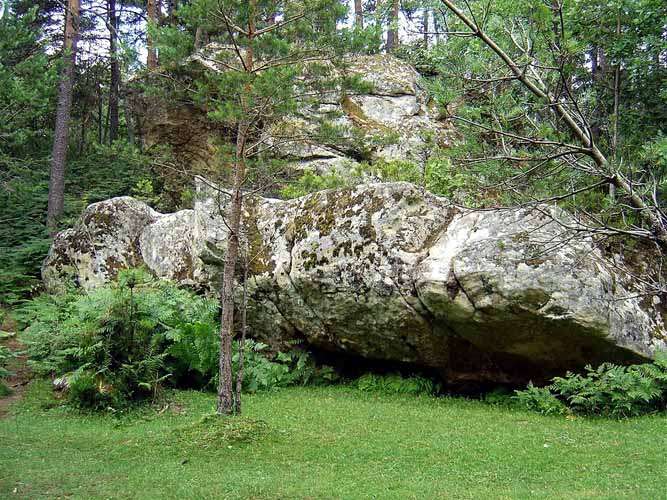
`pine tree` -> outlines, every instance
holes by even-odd
[[[334,85],[332,77],[326,73],[331,67],[331,55],[337,47],[336,24],[346,13],[345,7],[337,0],[304,0],[288,2],[275,1],[239,0],[214,1],[200,0],[192,3],[192,10],[210,16],[207,25],[213,25],[212,20],[219,20],[224,35],[220,41],[228,48],[216,55],[216,60],[224,70],[216,74],[209,74],[197,85],[201,89],[199,98],[210,111],[209,115],[235,130],[234,147],[224,159],[231,172],[230,201],[227,208],[226,223],[229,230],[220,297],[222,311],[221,316],[218,401],[217,414],[229,414],[240,410],[239,395],[234,396],[232,379],[231,346],[234,333],[234,300],[242,230],[241,222],[244,196],[244,186],[250,171],[273,146],[265,132],[287,115],[296,111],[304,94],[313,99],[312,92],[306,92],[305,87],[312,84],[304,81],[304,69],[318,65],[319,85]],[[201,17],[194,22],[199,25]]]
[[[47,215],[47,224],[51,232],[55,231],[58,219],[62,215],[64,206],[64,193],[66,161],[69,133],[69,126],[72,103],[72,92],[79,28],[80,6],[80,0],[69,0],[67,10],[65,22],[65,36],[63,50],[63,67],[59,87],[51,165]]]

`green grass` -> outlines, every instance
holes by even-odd
[[[33,389],[12,417],[0,421],[0,498],[42,497],[107,498],[406,498],[667,498],[667,416],[652,416],[622,421],[595,419],[549,417],[462,399],[369,395],[345,387],[296,388],[245,396],[246,415],[240,423],[240,440],[234,439],[235,424],[224,423],[222,432],[201,433],[202,417],[213,410],[214,396],[195,392],[176,392],[172,396],[182,408],[180,413],[145,411],[121,418],[78,414],[59,408],[41,410],[39,398]],[[262,421],[262,432],[251,438],[256,421]],[[227,436],[228,441],[206,442],[209,436]]]

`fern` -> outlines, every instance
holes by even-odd
[[[629,366],[620,366],[605,362],[596,368],[586,366],[584,375],[569,372],[563,377],[555,377],[549,387],[539,389],[530,386],[525,390],[516,392],[515,398],[529,408],[547,414],[557,406],[554,400],[567,407],[572,412],[585,415],[599,415],[617,417],[630,417],[652,412],[665,410],[667,399],[667,355],[659,352],[654,362]]]

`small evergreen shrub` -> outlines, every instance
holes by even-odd
[[[530,384],[526,390],[516,391],[515,400],[527,408],[545,414],[552,414],[570,412],[583,415],[596,415],[616,417],[630,417],[665,410],[667,406],[667,354],[659,353],[653,363],[624,366],[605,363],[596,368],[587,366],[583,375],[569,372],[563,377],[554,378],[551,385],[539,389]]]
[[[435,395],[440,391],[441,386],[426,378],[417,376],[403,377],[398,374],[383,375],[369,374],[365,374],[358,379],[355,384],[358,389],[363,392],[373,392],[387,394]]]

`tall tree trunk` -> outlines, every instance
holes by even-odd
[[[620,94],[620,81],[621,73],[620,61],[617,61],[615,67],[614,74],[613,97],[613,125],[611,141],[611,149],[614,165],[616,165],[618,161],[618,152],[619,116]],[[617,15],[616,30],[616,35],[617,39],[620,39],[621,31],[621,22],[620,11]],[[609,195],[612,200],[615,198],[615,187],[613,183],[609,183]]]
[[[50,174],[48,199],[47,220],[47,227],[52,235],[56,230],[58,219],[63,214],[64,200],[64,191],[65,173],[72,99],[72,92],[78,35],[80,10],[80,0],[69,0],[66,14],[63,59],[64,63],[59,86]]]
[[[592,47],[590,52],[591,64],[591,72],[592,86],[595,91],[600,92],[599,84],[603,76],[603,66],[601,63],[603,60],[602,51],[598,46]],[[600,122],[601,118],[601,110],[599,102],[597,106],[593,111],[591,118],[591,133],[595,141],[598,142],[601,135],[601,126]]]
[[[232,367],[231,363],[232,353],[231,347],[234,330],[234,280],[239,251],[239,240],[243,195],[242,188],[245,180],[246,164],[246,144],[248,139],[250,124],[247,118],[243,118],[238,122],[234,168],[234,176],[231,201],[228,220],[229,234],[223,272],[223,278],[221,298],[220,356],[219,361],[219,377],[217,411],[220,415],[233,413],[234,407],[232,381]],[[253,42],[256,30],[255,20],[256,10],[256,0],[249,0],[248,28],[246,38],[248,43],[245,56],[245,71],[251,73],[254,65]],[[245,111],[247,105],[245,95],[241,94],[241,106]],[[244,92],[248,95],[251,90],[249,83]],[[246,117],[248,113],[244,112],[242,116]]]
[[[429,16],[430,12],[428,8],[424,8],[422,25],[423,31],[423,38],[424,48],[428,49],[429,41]]]
[[[398,28],[399,20],[400,0],[391,0],[392,4],[389,19],[389,28],[387,33],[386,50],[387,52],[391,52],[393,50],[398,46],[399,42]]]
[[[157,50],[156,50],[153,38],[148,32],[146,39],[147,43],[147,66],[150,70],[157,68],[158,63]],[[159,20],[160,0],[147,0],[147,12],[148,20],[154,24],[157,24]]]
[[[354,0],[355,22],[355,26],[360,29],[363,29],[364,25],[363,20],[363,11],[362,0]]]
[[[118,138],[119,122],[119,97],[120,75],[120,66],[118,58],[118,22],[116,10],[116,0],[108,0],[108,11],[109,19],[108,19],[110,35],[110,71],[109,108],[109,142],[111,143]]]
[[[97,87],[97,113],[98,143],[103,144],[104,137],[103,130],[103,103],[102,90],[100,82],[98,82]]]

